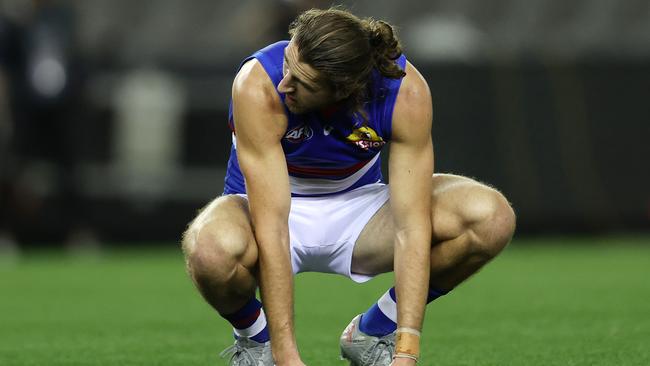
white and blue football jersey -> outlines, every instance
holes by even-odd
[[[390,140],[393,110],[402,79],[393,79],[384,77],[375,69],[372,74],[368,99],[364,106],[368,119],[365,124],[361,117],[335,106],[327,110],[298,115],[292,113],[285,107],[288,120],[287,130],[281,142],[286,158],[291,188],[292,196],[319,196],[346,192],[365,185],[382,181],[381,166],[379,153],[384,145]],[[281,41],[263,48],[244,60],[241,65],[253,58],[259,61],[277,88],[283,76],[282,68],[285,49],[289,41]],[[246,193],[244,179],[237,160],[236,139],[236,123],[230,101],[229,124],[233,134],[233,143],[226,173],[224,194]],[[395,61],[403,70],[406,65],[406,59],[403,54]],[[284,93],[278,93],[284,103]]]

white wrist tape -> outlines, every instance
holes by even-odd
[[[399,327],[398,329],[397,327],[396,333],[407,333],[412,334],[419,337],[421,336],[421,331],[418,330],[413,328],[405,327]]]

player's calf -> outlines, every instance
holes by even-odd
[[[483,185],[476,185],[467,190],[468,199],[461,210],[466,233],[469,239],[469,254],[473,256],[478,260],[486,262],[495,257],[510,241],[514,232],[516,219],[514,212],[506,198],[498,191]]]
[[[449,184],[440,184],[432,197],[436,203],[432,218],[433,231],[444,238],[432,244],[431,257],[430,285],[434,288],[449,291],[475,273],[501,251],[509,243],[515,228],[515,215],[509,203],[501,193],[494,189],[464,177],[458,177]]]

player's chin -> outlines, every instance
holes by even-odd
[[[290,112],[294,114],[301,114],[305,113],[304,109],[294,103],[285,103],[285,104]]]

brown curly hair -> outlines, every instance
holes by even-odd
[[[298,48],[300,61],[307,63],[320,72],[325,80],[333,88],[336,98],[345,102],[352,113],[360,115],[366,123],[367,116],[362,106],[368,97],[368,88],[372,70],[376,69],[385,77],[398,79],[406,75],[395,61],[402,53],[401,45],[395,34],[394,27],[385,21],[358,17],[345,10],[338,8],[323,9],[313,9],[303,12],[290,25],[289,32]]]

